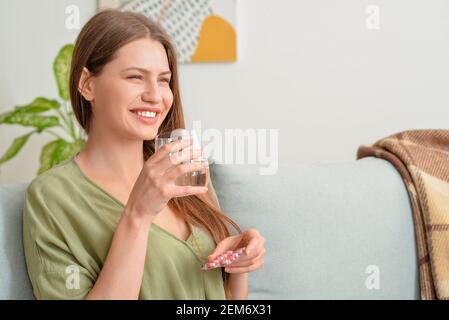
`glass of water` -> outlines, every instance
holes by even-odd
[[[200,157],[186,161],[181,162],[183,163],[202,164],[202,169],[198,171],[189,172],[181,175],[175,180],[175,184],[182,186],[207,186],[208,182],[209,170],[209,163],[207,158],[201,155]],[[155,151],[159,150],[163,145],[167,144],[177,140],[188,139],[193,139],[191,150],[201,149],[201,145],[200,141],[196,135],[192,132],[188,130],[184,129],[175,129],[175,130],[163,132],[157,135],[155,139]]]

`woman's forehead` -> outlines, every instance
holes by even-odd
[[[141,68],[152,72],[169,70],[168,58],[164,47],[160,42],[147,38],[145,39],[140,39],[132,41],[119,49],[116,53],[115,58],[112,62],[119,68],[124,69],[133,67],[137,68]]]

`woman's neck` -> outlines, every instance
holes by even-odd
[[[128,181],[132,183],[136,180],[144,164],[143,151],[143,141],[126,139],[117,137],[105,136],[93,129],[89,134],[86,144],[77,157],[77,162],[82,164],[98,177],[113,178],[122,181]]]

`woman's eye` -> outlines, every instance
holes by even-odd
[[[160,81],[168,83],[170,82],[170,79],[164,78],[162,79],[160,79]]]
[[[139,80],[143,79],[141,75],[131,75],[133,76],[129,76],[128,79],[141,79]]]

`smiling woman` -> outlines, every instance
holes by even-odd
[[[36,298],[141,299],[247,299],[247,272],[255,270],[263,264],[264,240],[255,229],[241,231],[237,224],[222,212],[210,179],[207,187],[179,186],[173,182],[182,174],[201,169],[199,164],[184,163],[198,156],[199,150],[184,153],[173,161],[168,155],[173,152],[191,149],[191,140],[173,141],[155,152],[154,139],[159,132],[185,127],[179,89],[176,54],[169,38],[159,27],[140,14],[107,10],[94,15],[83,28],[77,39],[72,60],[70,82],[70,96],[76,118],[89,137],[86,144],[79,153],[36,178],[27,189],[23,223],[24,245],[28,270]],[[202,264],[219,254],[246,245],[247,255],[228,269],[201,270]],[[231,236],[230,224],[239,234]],[[76,272],[76,276],[69,278],[72,272]]]
[[[161,42],[143,37],[125,44],[117,50],[115,57],[100,70],[96,66],[87,64],[80,69],[74,64],[73,75],[79,74],[79,77],[72,76],[73,88],[78,85],[79,89],[74,98],[74,106],[75,114],[89,118],[89,114],[84,114],[84,108],[88,105],[87,113],[92,112],[94,118],[97,113],[102,115],[96,119],[96,128],[109,127],[116,135],[141,138],[141,140],[152,140],[161,124],[169,112],[176,113],[182,112],[179,98],[177,82],[173,81],[173,92],[170,86],[171,74],[169,63],[165,49]],[[142,113],[138,114],[137,111],[150,111],[155,113],[150,122],[144,121],[145,126],[136,126],[134,120],[124,126],[122,122],[134,119],[147,120]],[[80,122],[89,134],[92,123],[92,117],[88,122],[82,118]],[[137,117],[125,117],[121,112],[132,113]],[[111,108],[120,112],[110,112]],[[114,106],[127,106],[127,108],[119,107]],[[132,66],[136,64],[143,67]],[[176,98],[176,104],[172,107]],[[147,124],[154,124],[148,127]],[[78,53],[74,51],[74,56]]]

